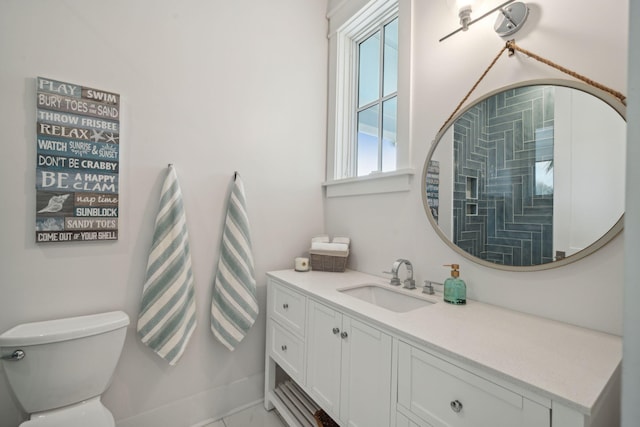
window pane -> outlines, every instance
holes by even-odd
[[[377,104],[369,108],[358,113],[357,157],[357,176],[367,175],[371,172],[378,171],[378,115],[379,107]]]
[[[382,146],[382,171],[391,171],[396,170],[396,162],[397,146],[396,142],[397,130],[397,97],[393,97],[383,103]]]
[[[539,196],[553,195],[553,161],[537,161],[535,164],[535,182],[536,186],[535,190],[535,194]]]
[[[383,96],[386,96],[397,91],[398,58],[398,57],[398,18],[396,18],[384,27],[384,54],[383,65],[384,69],[383,82]]]
[[[358,84],[359,88],[358,95],[358,106],[361,107],[379,98],[380,72],[380,32],[378,31],[359,45],[359,62],[358,66],[359,72]]]

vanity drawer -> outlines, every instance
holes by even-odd
[[[282,368],[300,385],[304,385],[304,380],[303,376],[304,370],[304,342],[299,338],[295,336],[273,321],[269,321],[267,343],[269,352],[273,360]]]
[[[399,342],[398,374],[398,404],[428,423],[437,426],[475,427],[480,426],[505,427],[550,427],[550,413],[549,409],[514,392],[405,343]]]
[[[306,297],[281,285],[274,281],[270,281],[271,287],[269,294],[269,309],[271,317],[294,333],[302,337],[304,336],[306,312]]]
[[[396,427],[422,427],[417,424],[410,420],[410,419],[400,412],[397,413],[396,422]]]

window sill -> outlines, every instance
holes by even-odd
[[[322,184],[326,189],[326,198],[361,195],[409,191],[412,177],[416,172],[412,169],[405,169],[392,172],[375,173],[367,176],[328,181]]]

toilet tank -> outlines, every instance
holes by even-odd
[[[9,383],[18,401],[27,413],[41,412],[79,402],[102,394],[108,387],[122,350],[129,318],[123,311],[114,311],[105,313],[69,318],[21,324],[0,335],[0,357],[7,358],[19,349],[25,353],[21,360],[3,360],[4,369]]]

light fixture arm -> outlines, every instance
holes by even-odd
[[[504,10],[504,7],[512,3],[517,0],[508,0],[487,12],[478,18],[469,21],[470,16],[468,16],[466,22],[462,22],[462,17],[460,14],[461,22],[461,27],[454,31],[448,34],[438,41],[441,42],[457,33],[461,31],[467,31],[468,27],[477,22],[483,19],[489,15],[499,10],[501,11],[504,17],[508,20],[516,27],[516,23],[512,21],[512,19],[508,12]]]

